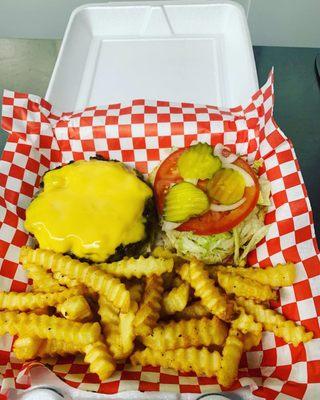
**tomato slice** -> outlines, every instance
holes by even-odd
[[[259,197],[259,182],[254,172],[246,161],[239,158],[233,163],[243,169],[250,174],[254,182],[254,186],[245,188],[244,196],[246,200],[242,205],[234,210],[225,212],[215,212],[210,210],[200,216],[192,218],[182,224],[176,229],[180,231],[191,231],[196,234],[201,235],[210,235],[229,231],[247,217],[256,205]],[[180,155],[185,149],[179,149],[170,155],[167,159],[163,161],[158,170],[155,179],[154,188],[158,211],[162,215],[166,194],[171,185],[182,181],[183,180],[179,173],[177,162]],[[206,181],[199,181],[198,187],[205,191],[206,185]]]

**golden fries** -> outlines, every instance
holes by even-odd
[[[58,281],[53,277],[52,273],[44,270],[41,266],[33,264],[27,264],[27,263],[22,266],[26,271],[29,278],[33,280],[33,290],[43,292],[55,292],[64,290],[65,288],[64,286],[60,285]]]
[[[175,314],[175,316],[179,319],[185,320],[192,319],[192,318],[199,319],[203,317],[210,317],[211,314],[207,308],[200,302],[202,301],[196,301],[188,306],[183,310],[182,311]]]
[[[219,285],[225,290],[227,294],[234,294],[239,297],[242,296],[247,298],[251,298],[256,299],[260,301],[264,301],[273,299],[276,299],[276,293],[268,286],[260,283],[251,279],[242,277],[234,273],[218,272],[217,277]]]
[[[108,273],[118,277],[124,277],[128,279],[133,277],[140,278],[143,276],[161,275],[165,272],[171,272],[174,264],[173,259],[155,258],[151,256],[147,258],[141,256],[141,257],[137,259],[133,258],[127,258],[117,262],[111,263],[101,263],[96,265],[100,268]]]
[[[266,268],[252,267],[243,267],[221,266],[213,266],[209,268],[210,273],[214,275],[218,272],[232,272],[237,274],[245,278],[248,278],[256,281],[264,285],[268,285],[272,287],[279,287],[290,286],[294,283],[296,272],[295,265],[292,263],[287,263],[285,264],[278,264],[273,267],[271,266]]]
[[[161,276],[153,275],[146,278],[146,283],[144,295],[138,311],[135,317],[134,322],[135,331],[136,335],[145,336],[151,333],[152,329],[156,326],[157,320],[159,319],[159,315],[161,307],[161,296],[163,292],[163,280]]]
[[[111,376],[115,369],[115,363],[112,358],[106,345],[100,341],[90,344],[85,347],[85,356],[84,361],[89,363],[89,368],[91,373],[96,373],[102,381],[106,379]]]
[[[43,342],[43,340],[38,337],[18,337],[15,341],[13,347],[13,351],[18,360],[23,360],[23,361],[32,359],[36,357],[39,351],[39,349]]]
[[[225,387],[229,387],[233,382],[236,378],[238,373],[238,369],[244,346],[243,341],[243,335],[235,329],[231,328],[227,337],[225,345],[222,352],[221,367],[217,372],[217,379],[219,384]]]
[[[77,288],[73,289],[65,289],[65,290],[53,293],[40,293],[24,292],[20,293],[16,292],[0,292],[0,309],[6,309],[10,311],[18,310],[21,311],[32,310],[42,308],[49,306],[55,306],[55,305],[63,302],[71,296],[73,296],[79,293],[78,289]]]
[[[173,368],[180,371],[187,372],[194,371],[197,375],[211,377],[217,374],[221,365],[221,355],[216,351],[211,353],[205,347],[199,350],[193,346],[186,349],[169,350],[164,352],[147,348],[142,351],[137,351],[131,356],[130,360],[133,365],[140,365],[144,366],[149,365],[156,366],[160,366],[164,368]]]
[[[313,332],[307,332],[303,326],[297,325],[291,320],[287,320],[283,315],[279,314],[275,311],[267,308],[261,304],[257,304],[252,300],[242,298],[238,298],[237,303],[245,309],[247,313],[252,315],[257,322],[260,322],[265,330],[273,332],[277,336],[283,338],[286,343],[292,343],[295,347],[299,345],[299,343],[304,342],[311,340],[313,336]]]
[[[79,282],[75,279],[71,279],[71,278],[65,275],[64,275],[60,272],[57,272],[53,273],[53,275],[54,279],[61,285],[63,285],[69,288],[77,287],[80,286]]]
[[[123,284],[116,278],[104,272],[97,267],[86,263],[83,263],[70,257],[47,250],[38,249],[34,250],[27,247],[22,247],[20,257],[20,261],[23,262],[32,263],[45,266],[46,269],[50,269],[54,272],[59,272],[71,278],[76,280],[92,289],[105,297],[124,312],[128,311],[130,306],[130,295]]]
[[[180,286],[176,287],[175,287],[169,292],[164,295],[163,300],[163,308],[166,314],[170,315],[183,310],[186,306],[188,302],[189,296],[189,285],[183,282]]]
[[[43,315],[39,315],[32,313],[20,313],[13,311],[2,311],[0,314],[0,336],[9,333],[12,335],[36,337],[43,339],[54,339],[77,343],[85,345],[97,341],[101,334],[99,323],[83,323],[75,322],[54,316]]]
[[[39,357],[45,358],[46,357],[54,357],[58,355],[65,356],[70,354],[74,355],[75,354],[84,352],[84,346],[77,343],[69,342],[62,340],[51,339],[49,340],[43,340],[38,352]]]
[[[199,320],[195,319],[191,319],[187,321],[173,322],[155,327],[151,334],[143,338],[143,344],[153,349],[162,351],[181,348],[216,345],[222,345],[227,337],[227,327],[222,321],[215,317],[211,320],[204,317]]]
[[[137,284],[127,285],[127,289],[129,290],[131,298],[131,301],[138,303],[141,301],[144,289],[142,284],[140,283],[135,283]]]
[[[64,318],[69,319],[75,321],[88,321],[92,319],[93,315],[91,311],[90,307],[87,301],[83,295],[77,295],[79,296],[74,296],[66,300],[62,304],[58,304],[56,308],[58,312],[62,314]]]
[[[119,321],[120,341],[122,348],[122,358],[126,358],[132,353],[134,346],[134,342],[136,335],[134,325],[134,321],[135,317],[138,307],[137,303],[131,302],[130,310],[126,313],[120,313],[119,317]]]
[[[99,306],[98,312],[101,318],[101,322],[103,329],[104,336],[112,354],[115,359],[123,359],[123,351],[120,339],[120,323],[119,310],[103,296],[99,296],[98,302]]]
[[[272,332],[294,346],[312,339],[313,334],[259,302],[276,298],[273,288],[292,284],[295,278],[295,266],[290,263],[264,269],[223,266],[207,266],[195,260],[187,262],[161,247],[156,248],[151,257],[129,258],[118,262],[93,265],[51,251],[22,247],[20,259],[33,282],[33,291],[26,293],[0,292],[0,317],[0,335],[7,333],[18,336],[14,343],[13,350],[18,360],[30,360],[36,357],[48,357],[81,353],[91,372],[97,374],[102,381],[109,378],[115,370],[117,360],[124,361],[129,356],[133,365],[149,365],[175,369],[209,377],[216,376],[219,384],[228,388],[236,378],[240,361],[243,351],[249,351],[260,343],[263,329]],[[147,347],[140,351],[142,345]]]
[[[191,261],[190,264],[186,263],[176,269],[179,274],[180,274],[181,278],[190,284],[195,290],[195,296],[200,297],[203,305],[206,306],[211,313],[226,321],[230,320],[231,315],[233,311],[233,303],[228,302],[227,298],[215,284],[214,280],[210,279],[208,272],[204,268],[202,263],[195,261]]]
[[[262,331],[262,325],[260,322],[256,322],[251,314],[246,314],[245,310],[241,307],[237,307],[237,310],[239,313],[238,317],[234,320],[232,322],[232,328],[237,330],[243,333],[243,334],[247,334],[249,332],[254,334],[258,336]]]
[[[244,351],[249,351],[254,347],[258,346],[262,338],[262,329],[261,331],[256,333],[252,332],[249,332],[244,335],[243,336]]]

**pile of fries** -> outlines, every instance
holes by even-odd
[[[248,267],[216,266],[207,266],[197,261],[185,261],[161,248],[156,248],[150,257],[91,265],[65,255],[46,250],[22,247],[20,261],[33,283],[33,291],[26,293],[0,292],[0,334],[18,335],[13,345],[15,356],[22,361],[40,357],[82,353],[91,371],[104,380],[111,376],[115,369],[117,361],[129,358],[132,364],[159,366],[186,372],[193,371],[198,375],[210,377],[215,376],[222,386],[229,387],[237,377],[239,363],[243,352],[259,344],[263,330],[270,331],[295,346],[312,338],[313,334],[269,308],[266,302],[277,297],[276,287],[293,285],[295,277],[295,266],[290,263],[264,269]]]

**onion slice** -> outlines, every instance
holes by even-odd
[[[245,170],[234,164],[224,164],[223,167],[227,169],[231,169],[236,171],[240,173],[243,177],[245,181],[246,187],[250,187],[254,186],[254,181],[250,174],[245,171]]]
[[[219,212],[231,211],[241,206],[246,200],[246,199],[244,196],[242,199],[237,202],[230,205],[215,204],[211,204],[210,206],[210,210],[212,211]]]
[[[167,221],[164,220],[162,224],[162,227],[161,227],[163,231],[168,231],[173,230],[180,226],[183,222],[179,223],[178,223]]]
[[[238,156],[230,151],[228,148],[223,145],[219,143],[214,147],[214,155],[220,158],[222,164],[231,163],[232,163],[237,160]],[[226,151],[230,154],[228,156],[224,156],[222,151]]]

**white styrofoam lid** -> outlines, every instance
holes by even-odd
[[[74,12],[70,20],[46,97],[50,101],[64,110],[78,109],[88,106],[130,101],[134,98],[140,98],[213,104],[224,107],[235,106],[247,100],[258,87],[254,60],[245,15],[241,7],[232,2],[222,1],[218,2],[210,1],[194,3],[160,2],[112,3],[81,7]]]

